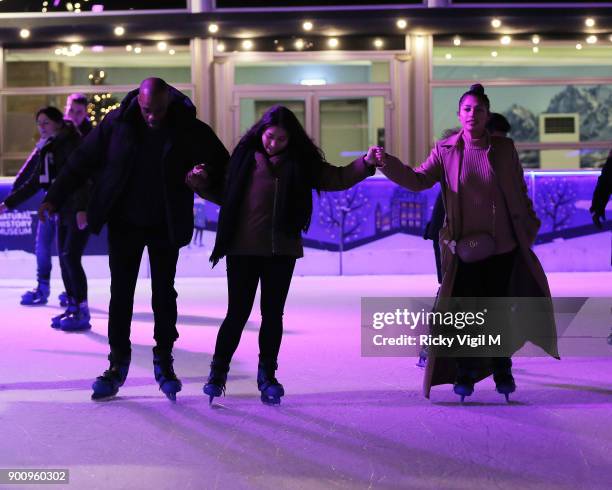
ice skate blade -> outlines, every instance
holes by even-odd
[[[176,403],[177,397],[176,398],[176,393],[164,393],[165,395],[171,402]]]
[[[117,392],[110,394],[105,395],[93,393],[91,396],[91,400],[93,401],[100,402],[109,401],[117,396],[118,392],[118,389]]]
[[[181,391],[182,387],[182,385],[174,383],[176,389],[171,389],[171,386],[166,386],[166,384],[166,383],[169,384],[173,383],[169,381],[165,381],[160,384],[159,390],[171,401],[175,403],[177,398],[176,394]],[[164,390],[164,385],[166,388]]]
[[[280,405],[281,401],[280,397],[272,397],[262,394],[261,396],[261,400],[265,405],[272,406],[276,406]]]
[[[61,325],[57,327],[52,327],[67,333],[76,333],[85,332],[91,330],[92,327],[91,324],[86,324],[88,325],[77,327],[78,328],[62,327]]]
[[[220,397],[221,395],[225,395],[225,390],[224,388],[220,388],[216,385],[206,383],[203,388],[203,392],[204,394],[209,396],[209,406],[211,406],[214,398],[216,397]]]

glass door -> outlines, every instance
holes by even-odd
[[[284,105],[293,111],[315,143],[321,147],[329,162],[341,166],[346,165],[367,151],[368,146],[376,144],[389,147],[389,140],[391,115],[390,106],[390,93],[381,90],[375,92],[359,91],[348,93],[323,87],[318,87],[309,91],[283,91],[275,93],[272,89],[255,93],[237,90],[234,94],[234,108],[233,139],[235,145],[240,138],[263,114],[267,109],[276,104]]]
[[[330,163],[341,166],[347,165],[356,158],[366,153],[369,146],[374,145],[385,146],[386,121],[385,114],[385,101],[383,96],[371,96],[369,97],[320,97],[318,101],[319,139],[321,147]]]

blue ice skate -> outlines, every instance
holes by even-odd
[[[499,393],[504,395],[507,402],[509,402],[509,395],[516,391],[516,384],[511,372],[510,368],[502,370],[496,371],[494,373],[494,379],[496,386],[496,391]]]
[[[260,362],[258,366],[258,371],[257,380],[258,388],[261,393],[261,401],[267,405],[279,405],[281,401],[281,397],[285,394],[283,386],[278,381],[275,377],[275,372],[278,367],[276,361],[271,361],[269,362]]]
[[[159,389],[164,393],[169,400],[176,401],[176,394],[182,390],[182,382],[177,377],[174,371],[173,364],[173,358],[171,354],[154,348],[154,356],[153,360],[154,368],[154,375],[156,380],[159,385]]]
[[[91,329],[90,318],[90,313],[88,307],[87,302],[84,302],[79,305],[73,306],[72,312],[67,310],[67,314],[59,320],[59,327],[62,331],[69,332],[83,331]]]
[[[69,306],[70,300],[70,299],[67,293],[65,291],[59,294],[58,297],[59,303],[61,307],[65,307]]]
[[[21,296],[20,304],[26,306],[39,306],[47,304],[50,291],[48,285],[38,284],[38,286],[32,290],[28,291]]]
[[[103,374],[96,379],[92,385],[93,392],[91,396],[92,400],[100,400],[112,397],[116,395],[120,387],[124,384],[128,374],[130,364],[130,360],[119,361],[115,361],[111,355],[109,355],[110,367]]]
[[[209,405],[212,404],[214,397],[220,397],[221,395],[225,395],[225,389],[229,367],[227,364],[212,360],[214,361],[210,364],[211,370],[207,382],[203,388],[203,393],[209,396]]]

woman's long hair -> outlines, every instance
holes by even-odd
[[[324,155],[320,148],[316,146],[306,132],[294,113],[286,107],[281,105],[274,105],[265,112],[258,122],[253,125],[243,136],[237,146],[246,149],[260,151],[265,153],[262,142],[262,136],[266,129],[272,126],[282,127],[288,134],[288,145],[286,150],[293,160],[305,165],[317,167],[325,161]]]
[[[42,114],[46,115],[50,120],[58,124],[65,125],[64,116],[60,110],[53,106],[47,106],[41,108],[36,112],[35,116],[35,120],[37,120],[39,115]]]

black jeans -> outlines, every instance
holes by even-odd
[[[471,263],[466,263],[459,260],[452,296],[457,297],[506,297],[508,293],[508,287],[518,251],[516,249],[507,253],[492,256],[482,261]],[[494,372],[510,369],[512,365],[511,359],[506,357],[496,357],[488,359],[468,358],[457,358],[458,374],[463,374],[476,369],[484,363],[490,362]]]
[[[251,312],[258,284],[261,280],[261,314],[262,318],[259,336],[259,360],[275,362],[278,356],[283,332],[283,311],[297,258],[288,256],[274,256],[270,257],[230,255],[226,257],[228,286],[228,310],[217,337],[214,356],[215,361],[229,365],[240,340],[242,332]]]
[[[88,291],[86,274],[82,266],[82,256],[90,235],[88,228],[84,230],[79,230],[76,221],[76,216],[74,215],[60,220],[57,230],[57,246],[62,277],[67,295],[79,304],[87,300]]]
[[[174,285],[179,248],[169,243],[167,236],[166,226],[153,228],[144,228],[118,222],[111,222],[108,227],[109,261],[111,276],[111,295],[109,309],[108,334],[111,352],[116,359],[129,359],[131,355],[130,330],[133,311],[134,294],[141,260],[145,245],[148,249],[151,275],[152,303],[154,318],[154,338],[159,348],[169,352],[179,335],[176,327],[177,315],[176,292]]]

